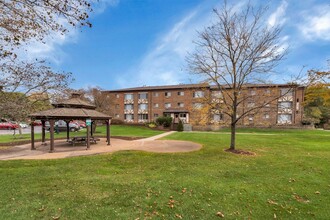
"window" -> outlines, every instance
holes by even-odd
[[[264,107],[270,107],[270,104],[268,103],[264,105],[266,106]]]
[[[139,104],[138,106],[139,110],[147,110],[148,108],[148,104]]]
[[[156,118],[160,116],[156,113],[154,113],[154,118]]]
[[[221,114],[214,114],[213,116],[213,120],[216,122],[218,122],[222,120],[223,119],[223,115]]]
[[[139,114],[138,117],[139,120],[148,120],[148,114]]]
[[[158,97],[159,96],[158,92],[154,92],[153,95],[154,97]]]
[[[249,115],[248,118],[249,121],[253,121],[254,119],[253,115]]]
[[[139,93],[138,96],[139,99],[148,99],[148,93]]]
[[[125,100],[129,100],[134,99],[133,94],[125,94],[124,98]]]
[[[219,98],[217,99],[222,98],[223,98],[222,92],[220,91],[213,91],[212,94],[213,99],[214,98]]]
[[[171,96],[171,92],[165,92],[165,97],[170,97]]]
[[[184,92],[181,91],[177,93],[179,97],[180,96],[184,96]]]
[[[268,113],[265,113],[264,115],[264,119],[269,119],[270,117]]]
[[[124,117],[125,120],[134,120],[134,115],[132,114],[125,114]]]
[[[179,116],[181,118],[186,118],[186,113],[180,113]]]
[[[165,108],[170,108],[171,107],[171,103],[165,103]]]
[[[256,93],[256,91],[251,89],[252,90],[249,90],[250,95],[255,95]]]
[[[117,109],[119,109],[119,104],[116,104],[115,107]]]
[[[154,103],[153,105],[156,109],[157,107],[158,109],[159,105],[158,103]]]
[[[279,104],[279,108],[282,109],[291,109],[292,107],[292,102],[280,102]]]
[[[127,110],[133,110],[134,107],[133,104],[125,104],[124,109]]]
[[[203,106],[203,104],[201,103],[193,103],[193,107],[196,109],[201,109]]]
[[[117,97],[115,98],[119,98],[119,94],[114,95]]]
[[[278,123],[281,124],[291,124],[292,120],[292,115],[290,114],[279,114],[278,117]]]
[[[177,103],[178,105],[178,107],[184,107],[184,103],[180,102],[182,103]]]
[[[280,95],[285,96],[293,96],[293,92],[292,88],[283,88],[281,89],[280,90]]]
[[[121,116],[119,114],[115,114],[115,117],[118,118]]]
[[[200,98],[204,97],[204,92],[202,91],[196,91],[193,93],[193,97],[196,98]]]
[[[270,89],[266,89],[265,93],[268,94],[272,93],[271,92]]]

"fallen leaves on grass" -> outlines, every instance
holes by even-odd
[[[169,199],[168,205],[170,208],[174,208],[175,200],[174,201],[173,196],[170,196],[170,201]]]
[[[297,201],[303,203],[308,203],[311,202],[307,199],[302,197],[297,194],[293,194],[292,197]]]
[[[219,212],[216,213],[217,216],[223,218],[225,217],[223,213],[219,211]]]
[[[181,219],[183,218],[182,215],[178,214],[175,214],[175,217]]]
[[[256,154],[256,153],[248,151],[235,149],[227,149],[224,151],[228,152],[241,155],[251,156],[255,156]]]
[[[267,202],[272,205],[278,205],[278,203],[272,200],[268,199],[268,201]]]

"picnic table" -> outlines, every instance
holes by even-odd
[[[73,138],[69,140],[69,143],[73,145],[74,146],[76,145],[74,144],[80,143],[84,143],[86,146],[87,142],[87,137],[85,136],[77,136],[73,137]],[[89,139],[90,143],[96,144],[97,142],[97,141],[101,140],[98,138],[90,137]]]

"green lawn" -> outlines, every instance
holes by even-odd
[[[237,135],[238,148],[255,152],[257,156],[242,156],[224,152],[229,143],[229,133],[175,133],[166,139],[189,140],[203,144],[203,149],[192,153],[162,154],[128,151],[111,154],[44,161],[0,161],[0,219],[50,219],[59,217],[62,219],[221,219],[216,213],[221,212],[225,219],[303,219],[330,219],[330,131],[303,131],[291,130],[287,131],[245,133]]]
[[[162,131],[153,130],[146,127],[140,126],[115,125],[111,125],[111,136],[120,136],[141,137],[148,137],[163,133]],[[26,140],[30,140],[30,134],[24,134],[21,136],[17,134],[15,136],[11,135],[0,135],[0,144],[3,143],[22,141]],[[104,126],[100,126],[98,127],[97,127],[95,135],[102,136],[106,136],[106,127]],[[77,132],[70,132],[70,136],[74,136],[85,135],[86,133],[86,129],[83,129]],[[66,132],[60,132],[59,134],[55,134],[55,138],[65,138],[66,136]],[[42,139],[41,138],[41,134],[39,133],[34,135],[36,136],[34,137],[38,140]],[[46,138],[49,139],[49,132],[46,133]]]

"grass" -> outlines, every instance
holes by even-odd
[[[148,137],[163,133],[162,131],[152,130],[146,127],[140,126],[115,125],[111,125],[111,136],[120,136],[141,137]],[[17,134],[15,136],[11,135],[0,135],[0,144],[3,143],[19,142],[20,141],[30,140],[31,136],[30,134],[25,134],[21,135]],[[94,135],[102,136],[106,136],[106,127],[104,126],[99,126],[96,128],[96,132]],[[86,129],[83,129],[77,132],[70,132],[70,136],[78,136],[85,135],[86,133]],[[55,134],[55,138],[65,138],[66,136],[66,132],[60,132],[59,134]],[[36,141],[41,139],[41,134],[36,132],[35,137]],[[49,139],[49,132],[46,133],[46,138]]]
[[[50,219],[59,217],[62,219],[218,219],[221,211],[225,219],[316,219],[330,219],[330,213],[330,131],[306,131],[290,130],[290,132],[261,132],[237,134],[238,148],[255,152],[258,156],[242,156],[224,152],[229,144],[229,133],[175,133],[165,139],[188,140],[203,144],[203,150],[191,153],[162,154],[128,151],[103,155],[44,161],[21,160],[17,161],[0,161],[0,219]]]

